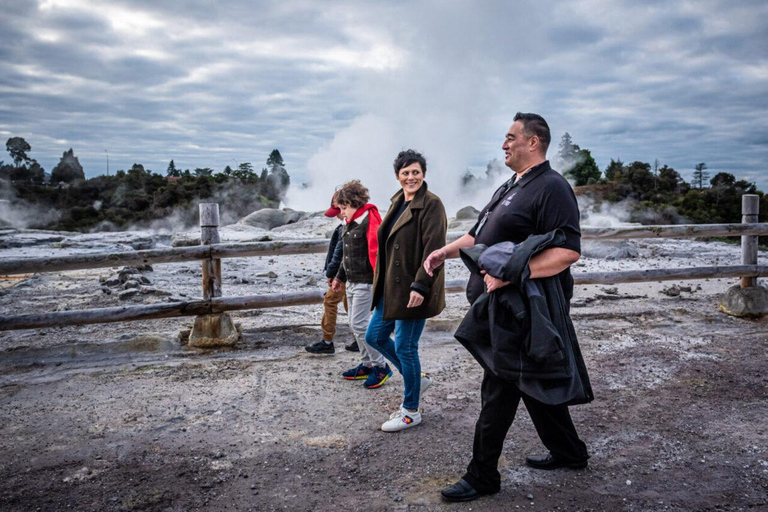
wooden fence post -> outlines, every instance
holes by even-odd
[[[752,194],[746,194],[742,196],[742,224],[758,223],[759,205],[759,196]],[[742,265],[756,265],[758,261],[758,236],[742,236],[741,244],[742,248]],[[741,284],[741,288],[757,287],[757,277],[742,277]]]
[[[216,203],[201,203],[199,205],[201,236],[201,245],[208,245],[220,243],[220,238],[218,230],[219,222],[219,205]],[[202,278],[203,298],[207,300],[214,297],[219,297],[222,295],[221,284],[221,259],[214,259],[211,254],[211,257],[202,261]]]
[[[194,347],[233,346],[240,337],[240,332],[227,312],[203,314],[196,317],[194,326],[188,336],[188,345]],[[202,262],[202,283],[204,300],[209,300],[221,297],[222,293],[221,284],[221,258],[215,258],[211,249],[209,257]],[[201,245],[220,244],[220,238],[218,230],[219,222],[219,209],[217,203],[199,203],[201,235]],[[181,337],[187,337],[186,331]]]

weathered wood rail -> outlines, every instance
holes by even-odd
[[[0,330],[8,330],[166,318],[222,313],[227,311],[304,305],[322,302],[324,290],[289,293],[228,297],[221,297],[221,271],[220,260],[224,258],[319,253],[327,251],[328,240],[276,241],[231,244],[219,244],[215,225],[218,221],[218,214],[215,219],[201,219],[203,245],[192,247],[160,249],[127,252],[78,255],[49,258],[32,258],[12,260],[0,260],[0,275],[75,270],[133,265],[154,264],[203,260],[203,299],[152,305],[116,307],[84,310],[0,316]],[[648,226],[609,228],[582,228],[582,238],[601,240],[647,238],[685,238],[731,236],[742,236],[742,265],[639,270],[615,272],[573,272],[575,284],[606,284],[689,279],[722,278],[742,278],[742,286],[755,286],[757,277],[768,277],[768,266],[757,265],[757,236],[768,235],[768,223],[757,223],[757,196],[746,195],[743,202],[744,224]],[[465,288],[465,281],[459,280],[446,283],[446,292],[462,292]],[[448,238],[456,238],[462,234],[454,233]]]
[[[96,253],[68,256],[10,259],[0,260],[0,275],[10,275],[22,273],[63,271],[138,265],[260,256],[293,255],[326,252],[328,245],[328,239],[312,239],[297,241],[277,241],[203,245],[197,246],[110,253]],[[739,236],[760,236],[768,234],[768,223],[741,224],[685,225],[604,228],[582,227],[582,238],[599,240],[657,238],[681,238]],[[457,238],[464,233],[451,233],[448,240]]]

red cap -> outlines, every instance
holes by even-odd
[[[338,193],[337,191],[332,197],[331,204],[330,208],[326,211],[324,215],[331,218],[336,217],[341,213],[341,211],[338,207],[334,206],[334,201]]]

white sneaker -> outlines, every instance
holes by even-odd
[[[401,406],[401,408],[390,416],[390,419],[381,425],[381,430],[385,432],[394,432],[398,431],[419,425],[422,421],[422,416],[420,412],[411,412]]]

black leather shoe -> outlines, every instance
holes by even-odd
[[[457,483],[441,491],[441,494],[444,500],[451,502],[464,502],[474,500],[486,494],[480,493],[473,488],[470,484],[463,479],[460,479]]]
[[[550,454],[545,455],[533,455],[526,458],[526,464],[536,469],[551,470],[560,468],[579,469],[587,468],[588,463],[586,459],[582,461],[571,461],[555,457]]]
[[[355,341],[347,345],[345,345],[345,349],[348,351],[355,352],[359,352],[359,347],[357,341]]]

